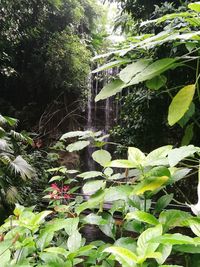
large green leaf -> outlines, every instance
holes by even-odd
[[[159,75],[169,69],[173,67],[173,66],[176,61],[176,59],[169,58],[165,58],[156,61],[151,64],[141,72],[136,75],[127,85],[128,86],[137,84],[144,81],[149,80]]]
[[[167,210],[162,212],[159,217],[159,221],[163,226],[164,231],[168,231],[168,230],[176,227],[179,226],[179,227],[187,225],[187,220],[192,216],[188,213],[180,210]]]
[[[96,103],[97,101],[105,99],[116,94],[122,90],[124,88],[125,84],[124,82],[119,79],[117,79],[104,86],[103,88],[100,92],[95,98]]]
[[[150,80],[146,81],[146,85],[149,89],[154,90],[158,90],[163,86],[166,84],[167,80],[167,79],[164,75],[161,75],[157,76],[153,78]]]
[[[195,11],[199,13],[200,11],[200,2],[196,2],[194,3],[190,3],[188,6],[188,8]]]
[[[145,161],[145,155],[142,151],[137,148],[133,147],[129,147],[128,150],[128,160],[133,163],[133,166],[134,164],[136,168],[139,168],[144,165]]]
[[[97,207],[103,202],[105,193],[104,191],[100,189],[101,190],[97,191],[94,195],[92,195],[88,201],[80,204],[81,205],[77,206],[75,210],[78,215],[84,210],[87,209],[91,209]]]
[[[76,142],[71,144],[66,147],[66,150],[70,152],[77,151],[81,150],[89,145],[91,143],[88,141],[78,141]]]
[[[103,180],[93,180],[95,181],[90,181],[84,184],[83,188],[81,189],[83,189],[83,193],[87,195],[92,194],[99,190],[100,188],[104,188],[105,186],[105,181]]]
[[[193,156],[193,154],[199,150],[198,148],[193,146],[194,145],[189,145],[187,146],[183,146],[179,148],[176,148],[170,151],[169,150],[168,157],[169,163],[171,167],[172,167],[176,166],[179,162],[185,158],[190,157],[188,156]]]
[[[160,212],[166,207],[167,207],[172,200],[174,195],[172,194],[167,194],[165,195],[161,197],[160,197],[156,203],[155,208],[155,212],[159,213]]]
[[[105,202],[107,202],[119,200],[125,200],[125,202],[132,191],[132,187],[129,185],[122,185],[120,186],[116,186],[107,188],[105,191]]]
[[[147,191],[153,191],[160,188],[160,187],[166,183],[169,178],[168,176],[163,176],[159,177],[150,177],[145,179],[135,187],[132,193],[138,195],[144,194]]]
[[[83,222],[87,224],[102,225],[107,223],[107,220],[103,219],[102,216],[96,215],[98,214],[90,213],[89,215],[85,216],[83,221],[85,221]]]
[[[98,177],[103,175],[102,172],[96,171],[90,171],[82,173],[76,176],[79,177],[80,177],[84,179],[88,179]]]
[[[70,235],[71,235],[78,229],[79,219],[80,218],[77,217],[73,218],[68,218],[66,219],[67,225],[66,223],[64,228],[67,234]]]
[[[134,163],[129,160],[125,160],[121,159],[123,160],[114,160],[110,162],[107,166],[119,168],[135,168],[135,163]]]
[[[87,134],[91,133],[91,131],[74,131],[66,133],[61,136],[60,140],[64,140],[69,138],[80,137],[84,136],[85,135],[89,135]]]
[[[143,256],[147,255],[147,254],[155,252],[159,245],[159,241],[158,243],[149,243],[152,238],[159,237],[162,235],[162,225],[158,224],[157,226],[149,228],[142,233],[139,237],[137,243],[137,251],[138,255]]]
[[[179,245],[184,244],[182,245],[189,244],[193,244],[194,246],[195,242],[194,239],[188,236],[177,233],[175,234],[165,234],[162,236],[157,237],[155,238],[151,238],[153,239],[149,241],[153,244],[154,242],[157,243],[164,244]]]
[[[121,265],[121,266],[126,267],[132,267],[136,266],[137,258],[137,257],[134,253],[129,250],[125,248],[114,246],[106,248],[103,252],[111,253],[115,258]]]
[[[189,124],[187,127],[186,127],[184,135],[181,142],[181,146],[188,145],[189,145],[191,141],[193,138],[193,133],[194,123]]]
[[[129,62],[130,62],[130,60],[120,59],[122,60],[117,60],[110,62],[107,63],[99,67],[91,72],[92,73],[94,74],[95,73],[105,70],[115,67],[120,65],[125,64]]]
[[[157,250],[157,252],[160,252],[162,256],[159,258],[155,260],[159,263],[157,264],[163,264],[166,260],[170,254],[172,250],[172,245],[166,244],[163,244],[159,245],[159,246]]]
[[[73,232],[69,237],[67,242],[67,246],[70,252],[74,252],[78,250],[81,246],[82,237],[80,233],[77,230]]]
[[[109,152],[105,150],[101,149],[102,150],[95,151],[92,155],[93,160],[94,160],[102,166],[105,167],[111,160],[111,156]]]
[[[12,246],[12,241],[8,240],[5,241],[1,242],[0,243],[0,260],[1,264],[0,264],[2,267],[6,266],[10,266],[8,265],[7,265],[10,260],[11,256],[11,252],[9,248]]]
[[[149,153],[146,158],[146,163],[147,167],[148,165],[152,166],[167,165],[168,163],[167,156],[169,152],[173,147],[172,145],[167,145],[158,148]]]
[[[134,62],[123,69],[119,74],[120,79],[124,82],[127,83],[129,83],[132,78],[138,73],[142,72],[150,63],[150,60],[145,59],[141,59],[136,62]]]
[[[179,91],[173,99],[169,107],[168,120],[170,126],[174,125],[177,122],[182,118],[189,108],[192,102],[195,91],[195,84],[191,84],[186,86]]]
[[[157,225],[159,223],[158,221],[153,215],[143,211],[135,211],[133,212],[127,213],[126,218],[127,220],[131,220],[133,219],[143,222],[153,225]]]

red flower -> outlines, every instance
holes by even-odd
[[[72,196],[68,194],[64,194],[64,199],[70,199],[71,197]]]
[[[61,191],[59,187],[58,187],[56,183],[52,183],[54,184],[51,184],[51,188],[58,192],[60,192]]]
[[[63,191],[65,192],[69,190],[69,186],[63,186]]]

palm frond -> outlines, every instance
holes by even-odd
[[[18,122],[18,120],[14,118],[6,116],[2,116],[0,113],[0,125],[4,125],[7,124],[12,127],[16,126]]]
[[[8,152],[8,153],[12,151],[11,149],[11,145],[6,139],[2,138],[0,138],[0,152],[3,151],[4,152]]]
[[[28,177],[29,179],[35,176],[36,174],[34,168],[24,160],[21,156],[17,156],[14,160],[10,162],[10,166],[14,172],[20,174],[21,178],[24,180],[26,180]]]

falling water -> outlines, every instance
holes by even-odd
[[[87,115],[87,123],[86,128],[90,130],[96,131],[101,130],[105,133],[107,133],[117,120],[118,114],[118,105],[116,101],[115,102],[113,97],[107,99],[96,103],[94,99],[95,99],[96,96],[100,91],[109,81],[109,77],[116,75],[116,69],[109,69],[111,70],[104,71],[100,73],[95,74],[91,74],[88,79],[88,92]],[[93,148],[88,148],[88,169],[90,170],[94,170],[94,163],[91,159],[91,155],[93,151]]]

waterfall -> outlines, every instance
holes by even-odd
[[[119,108],[118,103],[115,99],[115,97],[107,98],[106,100],[100,101],[96,103],[95,98],[102,88],[109,82],[110,78],[114,76],[118,73],[118,69],[114,68],[94,74],[90,74],[88,81],[88,89],[87,112],[87,122],[86,129],[95,131],[102,130],[106,134],[117,121],[118,119],[118,110]],[[91,159],[91,155],[94,149],[90,147],[88,150],[88,170],[94,170],[94,163]]]

